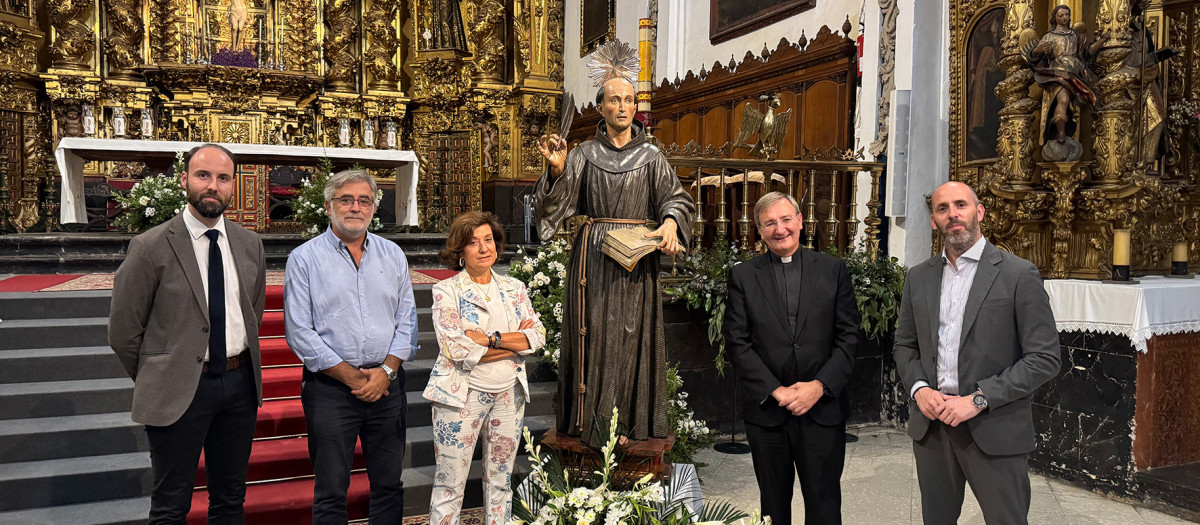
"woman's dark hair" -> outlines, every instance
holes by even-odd
[[[445,245],[438,253],[439,260],[448,268],[452,270],[461,270],[465,267],[459,263],[464,249],[470,242],[474,231],[481,226],[488,224],[491,228],[496,251],[497,262],[504,249],[504,231],[496,216],[490,212],[476,211],[468,211],[456,217],[451,224]]]

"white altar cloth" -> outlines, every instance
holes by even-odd
[[[1106,284],[1102,282],[1070,279],[1043,281],[1054,313],[1057,330],[1061,332],[1083,331],[1127,336],[1138,351],[1147,353],[1147,342],[1152,336],[1192,332],[1200,332],[1200,279],[1174,279],[1158,276],[1138,277],[1139,283],[1126,285]]]
[[[220,143],[247,164],[316,166],[321,159],[327,157],[339,164],[356,163],[368,168],[396,169],[396,188],[395,209],[397,224],[407,226],[418,225],[416,193],[419,166],[417,155],[413,151],[247,144]],[[69,137],[61,139],[55,153],[58,167],[62,177],[60,219],[62,223],[87,223],[84,197],[83,165],[86,160],[121,161],[173,160],[178,151],[186,151],[203,143],[196,142],[106,139]]]

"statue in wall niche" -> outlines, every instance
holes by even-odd
[[[1181,53],[1182,49],[1174,48],[1156,49],[1153,34],[1146,31],[1144,14],[1150,5],[1150,0],[1136,0],[1131,7],[1131,18],[1130,27],[1132,31],[1131,50],[1125,60],[1125,67],[1136,80],[1129,88],[1131,98],[1138,102],[1135,117],[1139,123],[1136,128],[1138,135],[1139,163],[1152,164],[1167,152],[1167,138],[1165,132],[1168,110],[1158,78],[1160,64]]]
[[[1044,161],[1067,162],[1078,160],[1082,154],[1082,146],[1073,136],[1078,126],[1078,103],[1083,102],[1094,106],[1096,99],[1090,85],[1094,79],[1087,66],[1107,40],[1107,35],[1090,44],[1086,34],[1071,26],[1071,8],[1061,5],[1054,8],[1051,15],[1050,24],[1053,28],[1039,39],[1032,39],[1022,47],[1024,58],[1033,69],[1034,79],[1043,89],[1040,126],[1043,143],[1042,154]]]
[[[481,143],[482,163],[484,168],[492,168],[495,164],[495,150],[498,143],[497,137],[498,133],[498,128],[495,123],[476,122],[474,126],[481,132]]]
[[[459,0],[432,0],[429,13],[429,19],[426,20],[428,37],[423,40],[426,44],[426,49],[454,49],[467,50],[467,47]]]

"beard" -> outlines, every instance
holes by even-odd
[[[228,201],[221,201],[219,196],[214,192],[194,192],[188,191],[188,203],[203,217],[213,219],[221,216],[228,206]],[[211,197],[216,200],[216,203],[204,200],[207,197]]]
[[[942,235],[944,244],[952,251],[960,253],[964,252],[972,246],[977,240],[980,234],[979,221],[974,221],[966,222],[957,221],[948,223]],[[948,231],[950,227],[957,224],[965,226],[962,230],[956,231]]]
[[[368,229],[371,220],[368,216],[363,222],[347,223],[344,218],[335,215],[331,215],[331,225],[338,231],[353,237],[356,237],[365,233]]]

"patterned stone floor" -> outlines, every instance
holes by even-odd
[[[911,439],[902,432],[886,427],[871,426],[849,429],[861,439],[847,446],[847,458],[842,481],[843,505],[843,522],[847,524],[922,524],[920,494],[912,452]],[[1142,524],[1148,525],[1187,524],[1192,522],[1124,501],[1115,500],[1046,476],[1031,474],[1032,498],[1029,520],[1030,524],[1076,525]],[[709,449],[701,453],[697,459],[709,465],[700,470],[705,500],[720,498],[730,500],[747,512],[757,507],[759,495],[749,455],[726,455]],[[976,501],[968,489],[959,524],[985,525]],[[794,492],[793,522],[802,524],[803,508],[798,484]]]

